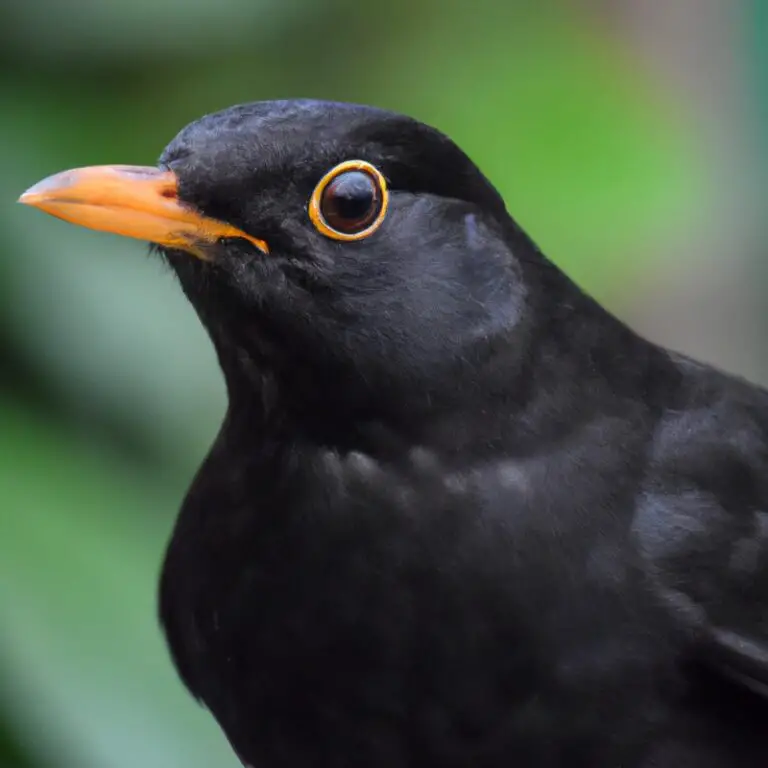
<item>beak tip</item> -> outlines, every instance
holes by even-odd
[[[72,184],[72,172],[63,172],[46,177],[29,188],[18,198],[17,202],[26,205],[37,206],[46,200],[54,199],[58,193]]]
[[[45,179],[30,187],[19,196],[17,202],[21,204],[34,206],[40,202],[51,187],[49,179]]]

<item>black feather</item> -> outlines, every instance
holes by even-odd
[[[768,704],[760,693],[768,683],[768,394],[759,388],[648,343],[595,303],[550,263],[508,215],[496,190],[447,137],[408,118],[365,107],[304,101],[254,104],[209,116],[181,131],[160,160],[178,174],[183,200],[270,243],[268,256],[237,240],[219,244],[208,263],[172,251],[165,254],[217,349],[230,394],[226,420],[184,503],[165,561],[160,594],[162,620],[177,667],[189,689],[212,711],[243,761],[257,768],[364,766],[375,768],[761,768],[768,766]],[[391,203],[384,225],[360,242],[335,242],[314,230],[306,210],[314,186],[332,166],[354,158],[374,163],[390,182]]]

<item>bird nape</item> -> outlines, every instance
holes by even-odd
[[[171,267],[215,345],[229,394],[223,426],[185,499],[167,552],[160,584],[160,617],[177,670],[190,691],[216,718],[243,763],[258,768],[508,768],[766,768],[768,748],[768,392],[643,339],[591,299],[546,259],[509,215],[499,194],[463,152],[444,135],[410,118],[369,107],[313,101],[280,101],[237,106],[203,118],[182,130],[162,154],[158,167],[98,166],[55,174],[24,193],[21,201],[74,223],[150,241]]]

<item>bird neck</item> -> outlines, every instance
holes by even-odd
[[[228,427],[255,441],[269,440],[276,445],[310,444],[342,451],[362,451],[382,454],[418,444],[447,455],[481,455],[499,445],[521,445],[559,435],[590,417],[651,407],[664,395],[658,391],[659,368],[672,368],[666,352],[638,336],[574,285],[562,272],[545,260],[534,259],[522,264],[530,298],[530,316],[523,328],[484,343],[482,354],[462,356],[462,365],[448,373],[438,388],[431,391],[414,386],[395,392],[366,389],[347,372],[320,366],[308,359],[266,357],[260,361],[225,343],[216,343],[229,394]]]

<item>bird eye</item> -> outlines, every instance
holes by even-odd
[[[373,233],[380,225],[385,217],[388,201],[388,196],[385,179],[375,167],[363,161],[350,161],[339,164],[323,177],[315,189],[310,200],[309,213],[314,226],[322,234],[336,240],[347,241],[363,239]]]

